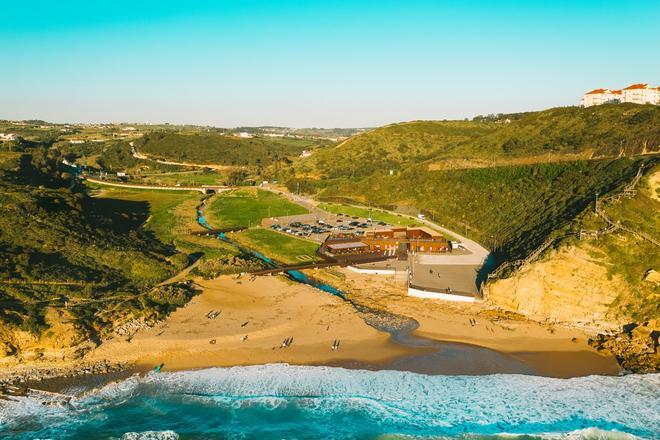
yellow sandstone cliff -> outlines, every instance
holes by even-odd
[[[594,328],[617,328],[628,319],[622,316],[615,303],[621,292],[629,288],[620,276],[610,276],[606,267],[607,261],[593,258],[583,247],[568,246],[552,252],[540,261],[529,264],[509,278],[488,283],[485,290],[487,300],[493,304],[528,316],[533,319],[543,321],[557,321]]]

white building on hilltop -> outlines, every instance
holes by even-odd
[[[627,102],[641,104],[651,103],[652,104],[656,104],[660,103],[660,87],[653,88],[648,86],[648,84],[634,84],[622,89],[622,102]]]
[[[612,90],[603,88],[599,88],[586,93],[583,97],[581,102],[582,106],[587,107],[609,103],[616,103],[620,102],[622,94],[621,90]]]
[[[660,87],[649,87],[648,84],[633,84],[621,90],[612,90],[605,88],[595,89],[584,94],[581,101],[582,106],[587,107],[609,103],[615,103],[660,104]]]

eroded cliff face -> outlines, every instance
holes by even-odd
[[[33,333],[12,325],[0,324],[0,363],[11,363],[33,361],[37,360],[52,361],[77,358],[96,345],[89,340],[87,333],[80,328],[66,311],[50,308],[46,311],[45,318],[49,328],[38,336]]]
[[[550,253],[541,260],[528,265],[509,278],[487,283],[485,287],[485,297],[487,301],[496,306],[523,314],[535,320],[559,322],[587,327],[596,330],[613,330],[618,328],[629,319],[618,305],[617,298],[629,287],[620,276],[608,274],[606,259],[594,258],[583,247],[567,246]]]
[[[485,287],[485,297],[491,304],[526,315],[532,319],[578,325],[598,331],[621,331],[621,325],[660,319],[660,251],[657,242],[660,231],[660,166],[656,166],[640,180],[636,188],[629,188],[628,195],[619,192],[619,197],[606,197],[597,212],[585,211],[574,223],[587,230],[611,231],[587,240],[567,239],[555,250],[548,252],[540,259],[527,264],[508,278],[488,282]],[[612,232],[609,226],[613,221],[620,226]]]

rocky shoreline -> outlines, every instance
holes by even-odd
[[[90,362],[67,366],[33,366],[10,370],[0,370],[0,396],[7,387],[21,385],[25,386],[29,384],[33,386],[40,382],[53,379],[70,378],[80,378],[86,376],[98,375],[122,372],[132,367],[132,364],[124,363],[117,363],[104,360],[102,361]]]
[[[657,319],[642,323],[632,323],[623,326],[621,331],[613,334],[599,334],[588,343],[599,351],[613,354],[622,368],[628,372],[635,373],[652,373],[660,371],[660,356],[658,349],[660,330]]]

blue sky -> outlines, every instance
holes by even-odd
[[[59,122],[132,121],[210,124],[219,126],[270,125],[332,127],[374,126],[403,120],[461,118],[488,113],[523,111],[577,104],[582,93],[594,87],[622,87],[634,82],[660,83],[660,1],[390,1],[254,1],[248,0],[226,1],[40,1],[24,2],[0,0],[0,118],[16,119],[37,118]]]

